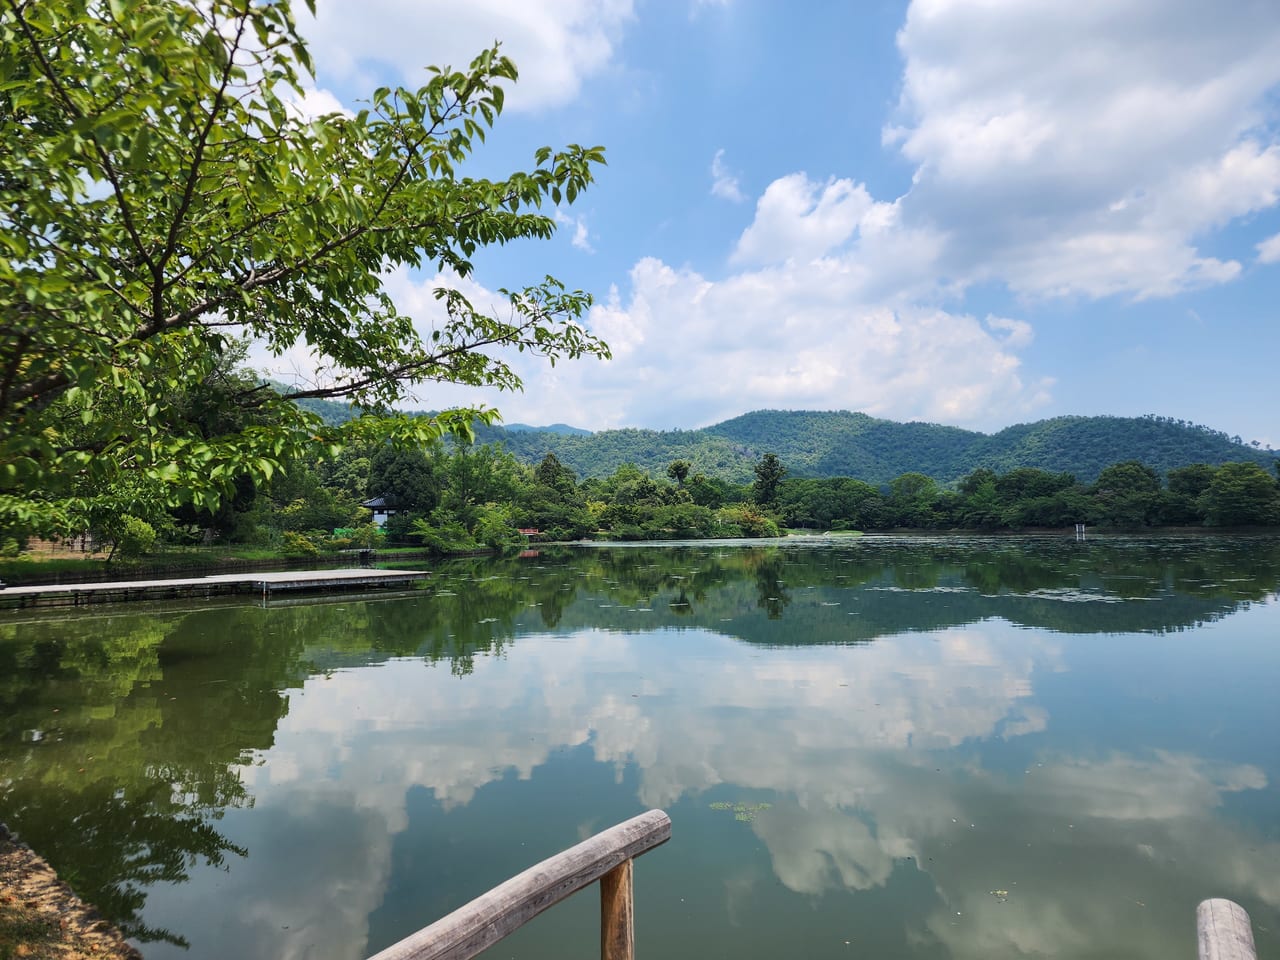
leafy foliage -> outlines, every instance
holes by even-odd
[[[776,503],[778,488],[787,471],[779,458],[775,453],[770,452],[765,454],[754,467],[755,480],[752,486],[752,494],[755,502],[762,505],[771,506]]]
[[[475,251],[492,244],[552,235],[556,222],[538,208],[575,200],[604,156],[600,147],[539,148],[532,169],[492,181],[460,172],[503,108],[503,85],[516,80],[516,67],[495,48],[482,52],[465,70],[436,69],[421,89],[376,89],[358,114],[306,118],[295,106],[312,65],[287,3],[237,0],[7,0],[0,19],[0,316],[0,523],[71,527],[81,522],[95,497],[142,499],[214,510],[241,478],[259,484],[310,449],[382,437],[414,445],[492,417],[492,411],[454,411],[427,418],[361,416],[347,421],[291,403],[343,397],[376,414],[404,397],[408,384],[435,380],[518,388],[521,380],[493,347],[509,347],[548,358],[607,355],[607,348],[578,324],[591,299],[553,279],[504,293],[502,315],[481,313],[456,290],[439,290],[447,318],[424,336],[384,293],[381,277],[394,268],[428,267],[466,277]],[[277,354],[304,343],[323,365],[316,383],[280,394],[263,383],[218,383],[216,373],[235,333],[247,334]],[[212,383],[220,386],[197,408],[189,401]]]

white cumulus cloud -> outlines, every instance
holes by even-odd
[[[512,419],[546,423],[570,419],[585,427],[702,425],[760,407],[853,409],[896,419],[927,419],[988,429],[1028,415],[1048,402],[1053,381],[1026,372],[1022,361],[1035,333],[1025,320],[969,307],[966,292],[982,284],[1024,298],[1156,298],[1230,282],[1244,266],[1212,243],[1224,227],[1280,205],[1280,153],[1275,94],[1280,81],[1280,5],[1270,0],[1238,0],[1228,14],[1201,0],[913,0],[897,40],[903,63],[901,98],[883,132],[884,144],[913,165],[911,185],[901,196],[875,196],[857,170],[781,173],[757,196],[754,218],[728,250],[721,272],[643,257],[591,312],[590,324],[613,348],[612,362],[586,360],[554,367],[519,356],[511,360],[527,382],[522,396],[484,396]],[[369,63],[392,64],[409,80],[421,64],[423,47],[458,64],[497,34],[522,68],[523,107],[564,103],[611,60],[633,8],[629,0],[570,0],[512,5],[493,0],[452,7],[381,0],[359,10],[330,0],[319,5],[319,60],[356,75]],[[429,325],[431,280],[403,276],[391,288],[401,306]],[[748,198],[720,149],[711,161],[711,194],[734,202]],[[434,385],[423,395],[428,406],[478,402],[476,392]],[[565,216],[575,247],[592,248],[585,220]],[[1279,234],[1257,245],[1258,263],[1280,262]],[[373,22],[402,24],[388,40]]]
[[[585,252],[592,253],[594,249],[590,241],[589,230],[584,216],[573,216],[558,208],[554,211],[554,219],[560,225],[573,228],[571,239],[572,246]]]
[[[628,384],[631,390],[599,406],[625,424],[638,419],[636,409],[643,406],[645,422],[670,426],[711,423],[742,411],[744,402],[751,407],[846,408],[899,418],[969,422],[998,410],[1028,411],[1040,403],[1049,384],[1024,381],[1013,349],[1031,336],[1027,326],[993,323],[935,308],[869,302],[859,296],[866,279],[836,261],[820,260],[743,272],[719,281],[648,258],[632,269],[630,299],[615,298],[592,313],[593,325],[614,347],[614,361],[568,371],[586,390],[605,396],[616,381]]]
[[[317,63],[341,78],[351,78],[372,90],[371,77],[390,67],[399,82],[414,88],[426,82],[428,65],[466,66],[477,54],[501,39],[503,53],[514,60],[520,72],[520,83],[507,89],[509,108],[531,110],[567,103],[577,95],[584,80],[606,67],[612,59],[624,27],[633,15],[631,0],[484,0],[448,4],[439,0],[367,0],[359,4],[338,0],[320,0],[314,22],[302,25]]]
[[[1017,352],[1033,339],[1032,327],[1020,320],[972,315],[908,302],[881,301],[865,295],[875,279],[841,261],[821,258],[742,271],[719,281],[648,257],[632,268],[626,294],[615,288],[589,312],[588,326],[611,346],[612,360],[583,359],[554,366],[523,353],[503,356],[524,380],[524,392],[507,395],[450,384],[426,383],[416,395],[420,406],[432,408],[480,404],[499,407],[507,420],[550,424],[570,416],[575,424],[593,429],[638,425],[667,428],[707,425],[755,408],[851,409],[891,418],[980,425],[996,417],[1027,414],[1046,402],[1051,381],[1024,376]],[[424,336],[443,321],[443,309],[433,292],[439,285],[460,288],[477,308],[502,312],[505,298],[474,282],[453,277],[418,278],[400,269],[388,275],[385,286],[401,311],[413,317]],[[279,378],[288,380],[279,360],[272,366]],[[287,358],[305,368],[304,355]]]
[[[741,236],[733,256],[736,262],[775,262],[783,260],[806,260],[823,255],[849,241],[866,220],[873,229],[887,224],[893,220],[892,205],[878,204],[872,199],[865,186],[846,179],[832,179],[822,184],[813,182],[803,173],[796,173],[779,179],[770,184],[758,202],[754,221]]]
[[[340,114],[351,118],[354,114],[343,105],[337,96],[330,91],[309,86],[303,88],[301,95],[293,95],[286,100],[288,108],[295,116],[304,121],[311,121],[330,114]]]
[[[996,279],[1027,295],[1162,296],[1233,279],[1241,265],[1202,253],[1197,244],[1204,234],[1235,218],[1274,206],[1280,198],[1280,149],[1266,127],[1267,96],[1280,81],[1280,5],[1242,0],[1229,14],[1198,0],[1115,0],[1067,4],[1018,0],[915,0],[897,40],[905,61],[900,123],[885,128],[885,140],[918,166],[914,186],[902,203],[904,223],[929,223],[949,238],[938,269],[967,280]]]
[[[712,184],[711,191],[713,195],[737,203],[744,202],[747,198],[742,191],[737,177],[732,174],[724,163],[723,159],[725,151],[719,148],[714,156],[711,165]]]
[[[1265,264],[1280,262],[1280,233],[1278,233],[1257,244],[1258,258],[1259,262]]]

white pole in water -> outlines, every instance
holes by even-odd
[[[1257,956],[1249,917],[1243,908],[1230,900],[1216,898],[1200,902],[1197,911],[1198,960],[1256,960]]]

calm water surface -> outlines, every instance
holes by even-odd
[[[651,806],[671,813],[674,840],[636,862],[638,951],[647,958],[1194,957],[1194,905],[1207,895],[1235,898],[1253,915],[1260,956],[1280,956],[1280,539],[866,539],[813,544],[556,549],[526,558],[441,563],[427,588],[407,597],[217,606],[148,606],[0,619],[0,816],[140,942],[147,958],[343,958],[360,960],[542,858]],[[597,957],[596,897],[589,891],[551,911],[490,952],[493,957]]]

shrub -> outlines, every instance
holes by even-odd
[[[400,511],[388,517],[385,526],[385,536],[387,541],[393,544],[402,545],[412,543],[417,536],[415,529],[415,523],[424,519],[421,514],[408,511]]]
[[[414,520],[410,536],[419,539],[422,544],[434,552],[444,554],[469,552],[478,549],[479,543],[469,534],[464,525],[445,511],[435,510],[430,519],[418,518]]]
[[[752,538],[769,537],[776,537],[780,535],[776,521],[753,504],[743,503],[721,509],[716,516],[725,527],[735,526],[741,530],[743,536]]]
[[[303,534],[293,531],[284,531],[282,535],[282,550],[287,556],[312,557],[319,555],[319,549],[313,541]]]
[[[371,522],[348,530],[352,545],[364,548],[374,548],[383,546],[386,542],[387,536],[384,529]]]
[[[124,559],[133,559],[143,556],[153,549],[157,540],[157,533],[150,523],[133,516],[125,516],[121,520],[114,537],[116,553]]]

